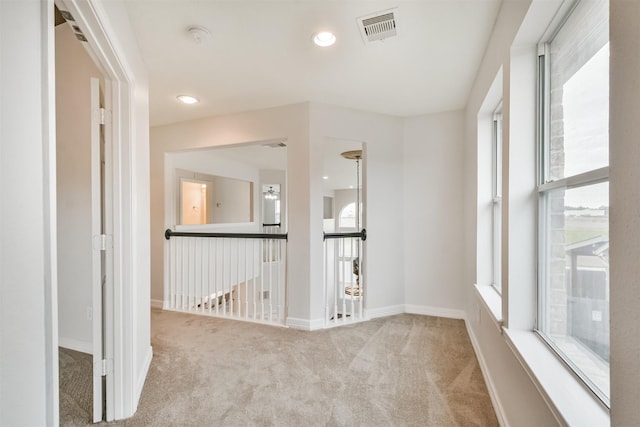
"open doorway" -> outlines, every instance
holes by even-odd
[[[100,368],[104,359],[103,344],[103,292],[106,279],[106,254],[101,245],[101,236],[105,235],[105,138],[103,114],[105,79],[84,45],[86,40],[68,12],[61,12],[56,6],[55,39],[56,91],[56,164],[58,283],[58,316],[60,423],[64,425],[94,422],[104,419],[104,394],[105,382]]]

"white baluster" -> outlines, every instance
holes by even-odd
[[[249,260],[248,255],[249,239],[244,241],[245,267],[244,275],[245,291],[245,300],[244,315],[245,319],[248,319],[249,297],[249,281],[248,270],[249,272],[248,266]]]
[[[253,317],[252,315],[253,320],[256,320],[257,310],[257,304],[256,299],[257,295],[257,288],[256,277],[257,279],[256,270],[256,263],[259,262],[258,256],[256,252],[256,248],[255,245],[257,241],[256,239],[252,239],[252,255],[251,259],[252,265],[252,285],[253,293],[252,291],[253,309]]]
[[[260,292],[259,296],[260,302],[260,320],[264,320],[265,316],[264,315],[264,277],[264,242],[266,242],[262,239],[260,240],[261,252],[260,250],[261,256],[260,281]]]
[[[175,309],[176,307],[176,267],[177,269],[176,260],[176,247],[175,249],[176,242],[175,237],[173,240],[169,239],[170,255],[170,295],[169,302],[170,308]]]
[[[215,239],[215,245],[214,262],[215,266],[214,287],[215,309],[215,314],[218,315],[219,313],[219,309],[220,301],[219,296],[220,294],[218,289],[219,287],[219,282],[218,278],[219,276],[219,272],[221,272],[223,268],[218,261],[220,256],[219,246],[218,244],[221,239]]]

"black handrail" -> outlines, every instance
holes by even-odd
[[[171,237],[195,237],[218,238],[229,238],[252,239],[265,239],[288,240],[288,233],[282,234],[254,233],[221,233],[199,232],[178,232],[167,229],[165,232],[165,239],[169,241]]]
[[[359,238],[363,241],[365,241],[367,236],[366,231],[366,229],[362,229],[360,232],[340,233],[324,233],[323,231],[323,241],[327,239],[352,238]]]
[[[281,227],[281,223],[271,223],[273,224],[267,223],[263,223],[262,226],[265,227],[272,226]]]

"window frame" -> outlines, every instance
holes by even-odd
[[[492,179],[492,280],[491,287],[500,295],[502,295],[502,290],[501,269],[502,243],[501,239],[502,233],[502,147],[502,137],[502,101],[501,99],[493,112],[492,117],[492,163],[491,167]]]
[[[536,158],[537,182],[537,243],[536,314],[534,330],[536,334],[570,370],[572,374],[580,380],[587,390],[597,397],[606,407],[610,409],[610,397],[600,390],[547,334],[541,329],[545,328],[543,310],[548,310],[546,295],[547,285],[545,281],[548,276],[547,258],[545,253],[548,241],[548,225],[546,220],[549,207],[545,196],[553,190],[562,189],[567,190],[590,186],[609,181],[609,166],[600,167],[565,177],[552,180],[549,173],[550,145],[550,128],[549,124],[550,106],[550,44],[563,27],[565,22],[579,4],[578,0],[572,6],[551,37],[539,44],[538,49],[536,110],[537,142]]]

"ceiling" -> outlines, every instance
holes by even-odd
[[[346,0],[126,0],[125,4],[150,78],[150,120],[152,126],[211,116],[311,101],[397,116],[410,116],[464,108],[502,0],[407,0],[388,1]],[[364,44],[356,18],[394,8],[398,36],[382,41]],[[312,33],[327,29],[335,33],[338,41],[332,47],[320,48],[311,43]],[[186,30],[193,25],[206,27],[212,36],[197,44]],[[182,105],[175,99],[178,94],[191,94],[202,100],[198,105]]]

